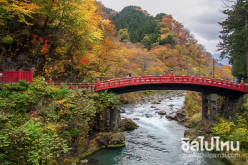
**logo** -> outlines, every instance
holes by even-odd
[[[190,144],[189,138],[181,138],[182,142],[182,147],[183,151],[202,151],[213,151],[214,148],[214,146],[216,151],[223,151],[226,146],[226,149],[228,152],[230,148],[233,151],[239,151],[240,147],[239,141],[236,142],[236,148],[234,148],[234,144],[233,141],[227,141],[224,143],[223,141],[219,141],[220,137],[219,136],[211,137],[211,141],[209,145],[208,141],[205,141],[205,145],[203,142],[204,136],[199,136],[198,139],[200,139],[200,145],[198,141],[192,141]],[[214,144],[214,140],[215,138],[215,142]]]

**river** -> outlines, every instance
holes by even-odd
[[[176,121],[171,121],[167,119],[163,115],[162,117],[155,112],[154,108],[150,108],[151,106],[155,106],[161,110],[165,110],[169,114],[175,114],[177,110],[183,107],[185,96],[176,96],[170,98],[162,99],[161,104],[151,104],[151,102],[147,102],[146,104],[126,104],[122,106],[126,111],[125,113],[121,113],[121,118],[139,118],[139,120],[134,120],[139,126],[139,128],[132,131],[126,131],[124,132],[126,139],[126,145],[125,147],[110,149],[105,149],[94,153],[86,158],[94,164],[97,165],[232,165],[226,159],[216,158],[211,158],[208,152],[197,152],[199,151],[189,152],[186,153],[181,149],[182,145],[181,140],[184,136],[184,132],[187,128],[183,126]],[[147,118],[144,114],[149,114],[153,116],[151,118]],[[168,106],[172,104],[175,106]]]

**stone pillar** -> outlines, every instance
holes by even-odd
[[[107,110],[105,113],[105,128],[106,130],[110,130],[110,110]]]
[[[121,121],[120,123],[121,118],[120,115],[120,111],[117,107],[117,128],[120,128],[121,126]]]
[[[235,116],[236,108],[242,106],[242,102],[240,101],[242,101],[242,97],[238,98],[240,99],[235,99],[226,97],[226,107],[227,105],[226,112],[227,110],[225,117],[227,119],[230,121],[232,121]]]
[[[202,116],[202,120],[207,120],[208,118],[208,100],[203,98],[206,96],[203,96],[203,95],[207,95],[204,93],[202,93]]]
[[[207,117],[206,117],[208,114],[208,106],[210,110],[210,115],[209,120],[212,122],[216,121],[215,120],[216,108],[217,94],[210,94],[202,93],[202,120],[206,120]],[[208,103],[209,100],[209,105]]]
[[[209,106],[210,110],[210,122],[214,122],[216,119],[215,120],[216,108],[216,101],[210,101],[210,108]]]
[[[116,107],[110,110],[110,115],[111,125],[110,128],[111,126],[111,131],[112,133],[116,133],[117,131],[117,108]]]

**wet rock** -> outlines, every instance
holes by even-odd
[[[153,104],[160,104],[160,102],[154,100],[150,103]]]
[[[141,120],[138,118],[133,118],[133,120]]]
[[[151,106],[150,108],[157,108],[155,106]]]
[[[154,110],[161,110],[159,108],[155,108]]]
[[[112,145],[125,144],[125,135],[121,132],[114,134],[110,136],[109,144]]]
[[[173,107],[175,105],[171,104],[169,106]]]
[[[155,111],[155,113],[159,113],[159,111]]]
[[[106,146],[108,146],[108,137],[102,136],[101,136],[95,140],[98,144]]]
[[[185,120],[186,114],[185,110],[178,110],[176,114],[178,120]]]
[[[125,113],[126,112],[125,109],[121,108],[119,108],[120,113]]]
[[[160,111],[157,113],[160,115],[166,115],[166,111],[164,110]]]
[[[176,116],[168,115],[166,115],[166,118],[172,120],[177,120]]]
[[[122,119],[121,121],[123,124],[123,128],[124,132],[126,130],[131,130],[135,129],[139,127],[136,123],[129,118],[124,118],[126,119]]]
[[[88,160],[81,160],[79,164],[80,165],[87,164],[88,162]]]
[[[154,117],[150,114],[146,114],[144,115],[148,118]]]

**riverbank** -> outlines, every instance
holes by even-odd
[[[76,164],[83,157],[103,147],[119,147],[125,145],[125,137],[123,133],[117,131],[116,135],[110,132],[109,122],[110,108],[117,106],[117,101],[114,94],[106,92],[95,93],[94,91],[82,89],[70,89],[66,86],[56,87],[43,81],[42,78],[35,77],[32,84],[23,80],[15,84],[4,84],[3,94],[0,97],[0,151],[1,155],[0,160],[0,164],[29,164]],[[117,130],[121,130],[120,116],[117,112]]]
[[[196,138],[199,136],[203,136],[205,142],[206,140],[210,146],[211,137],[218,136],[220,137],[220,141],[227,142],[233,141],[235,147],[238,141],[240,145],[239,151],[231,151],[230,149],[228,152],[226,147],[222,152],[216,151],[217,146],[215,144],[213,150],[218,153],[228,155],[228,154],[236,156],[226,157],[232,164],[237,165],[241,165],[248,164],[248,142],[247,138],[248,134],[247,127],[247,112],[248,98],[245,94],[242,101],[243,105],[235,110],[235,116],[232,116],[232,120],[227,119],[224,117],[225,111],[229,109],[226,107],[227,103],[224,98],[219,96],[217,102],[217,110],[216,119],[215,123],[206,122],[202,122],[199,113],[201,113],[201,98],[199,93],[195,92],[187,92],[185,103],[185,107],[186,111],[193,115],[191,115],[185,124],[185,126],[194,126],[190,129],[185,131],[185,137],[192,141],[192,140],[197,141],[201,140]],[[194,109],[198,106],[197,110]],[[198,115],[198,118],[194,117]]]

